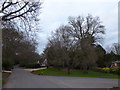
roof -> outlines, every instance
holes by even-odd
[[[113,61],[115,62],[111,62],[114,63],[120,63],[120,61]]]

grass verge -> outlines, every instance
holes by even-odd
[[[0,72],[0,87],[2,84],[2,72]]]
[[[120,90],[120,88],[118,87],[116,88],[111,88],[108,90]]]
[[[107,73],[96,72],[94,71],[88,71],[88,73],[87,74],[82,72],[81,70],[75,70],[70,72],[72,73],[68,74],[67,72],[63,71],[53,68],[47,68],[49,69],[44,69],[40,70],[32,71],[33,74],[43,75],[56,76],[65,76],[78,77],[90,77],[103,78],[111,78],[116,79],[120,78],[120,77],[117,76],[119,75]]]
[[[11,73],[5,72],[3,72],[2,75],[2,84],[3,86],[6,82]]]
[[[0,80],[0,84],[2,84],[2,80]]]

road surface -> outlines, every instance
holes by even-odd
[[[110,88],[118,86],[118,79],[111,79],[99,78],[95,78],[79,77],[66,77],[50,76],[44,76],[36,75],[29,72],[31,71],[27,71],[19,68],[15,68],[17,69],[14,69],[8,80],[8,81],[4,86],[4,88]]]

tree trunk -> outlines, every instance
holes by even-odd
[[[67,69],[68,72],[68,76],[70,73],[70,68],[68,66],[68,71]]]
[[[64,69],[65,66],[64,65],[64,61],[62,66]]]
[[[83,73],[88,73],[87,66],[88,65],[84,65],[83,68]]]
[[[46,67],[48,68],[50,66],[47,65]]]

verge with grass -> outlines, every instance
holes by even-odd
[[[2,83],[2,72],[0,72],[0,86]]]
[[[3,86],[6,82],[11,73],[5,72],[3,72],[2,75],[2,84]]]
[[[2,84],[2,80],[0,80],[0,84]]]
[[[53,68],[47,68],[49,69],[44,69],[40,70],[32,71],[33,74],[43,75],[56,76],[65,76],[78,77],[90,77],[103,78],[109,78],[118,79],[119,78],[117,74],[104,73],[92,71],[88,71],[88,73],[83,73],[82,70],[75,70],[70,72],[72,73],[68,74],[67,72]]]
[[[109,90],[120,90],[120,88],[118,87],[114,88],[110,88]]]

